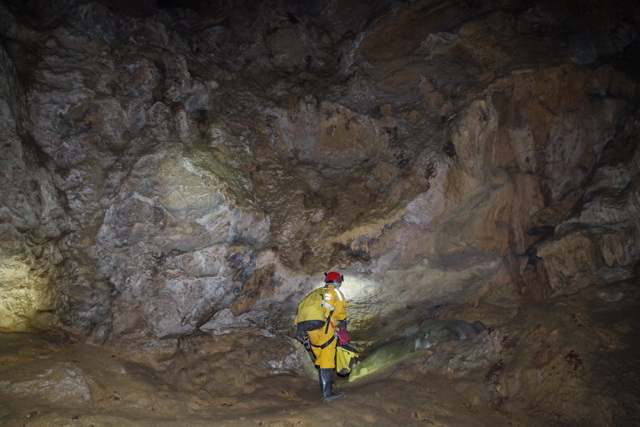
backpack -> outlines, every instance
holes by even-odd
[[[322,304],[324,300],[324,288],[317,288],[304,297],[298,306],[298,309],[294,324],[297,328],[296,337],[302,337],[309,331],[320,329],[327,323],[325,316],[326,309]]]
[[[356,348],[353,347],[347,343],[339,343],[336,348],[336,373],[341,376],[345,376],[350,373],[359,356]]]

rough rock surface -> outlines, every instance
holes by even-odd
[[[480,320],[490,329],[513,319],[513,311],[532,303],[555,304],[572,295],[585,296],[618,282],[636,286],[640,258],[639,203],[640,10],[634,2],[510,1],[251,1],[55,0],[51,2],[4,0],[0,10],[0,332],[66,331],[77,339],[129,351],[128,357],[164,369],[177,357],[186,337],[206,334],[219,337],[249,327],[274,340],[291,334],[297,300],[320,282],[324,271],[338,270],[347,277],[343,289],[348,298],[351,334],[366,352],[413,334],[426,319]],[[614,344],[627,332],[620,330],[609,337]]]

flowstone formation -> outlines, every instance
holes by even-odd
[[[0,3],[0,321],[0,332],[64,331],[75,339],[131,351],[130,357],[167,370],[201,334],[219,336],[249,330],[287,342],[286,366],[267,368],[267,372],[302,370],[294,344],[287,341],[298,300],[322,281],[324,271],[337,270],[347,277],[343,289],[349,301],[350,333],[366,354],[386,344],[412,338],[428,320],[482,321],[490,336],[508,336],[509,325],[523,307],[577,296],[575,313],[600,290],[615,285],[620,297],[602,297],[614,306],[634,295],[640,257],[639,142],[640,9],[633,2],[469,1],[184,1],[57,0],[49,2],[6,0]],[[507,344],[485,345],[478,370],[496,367]],[[501,409],[509,394],[502,389],[482,399]],[[602,341],[621,342],[627,331],[621,329]]]

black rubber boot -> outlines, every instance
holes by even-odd
[[[342,397],[345,393],[332,393],[332,383],[333,369],[319,369],[320,387],[321,385],[322,398],[324,401],[328,401],[336,399]]]

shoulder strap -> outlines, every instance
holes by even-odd
[[[326,323],[325,330],[325,334],[328,333],[328,329],[331,322],[331,317],[333,313],[333,310],[331,310],[327,318]]]

